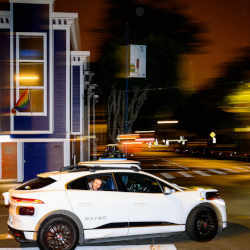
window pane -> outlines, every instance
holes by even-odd
[[[57,181],[53,179],[48,177],[49,178],[42,178],[38,177],[38,178],[33,179],[25,183],[16,189],[19,190],[30,190],[39,189],[47,186]]]
[[[101,175],[92,175],[81,178],[73,181],[67,185],[67,188],[70,189],[89,190],[96,191],[116,191],[116,188],[113,180],[112,175],[108,174],[105,174]],[[98,189],[96,189],[93,187],[96,180],[99,182]]]
[[[43,95],[44,91],[42,90],[31,90],[31,104],[30,106],[31,112],[43,112],[44,110],[43,111],[44,100]]]
[[[38,37],[24,36],[20,36],[19,43],[19,51],[20,51],[19,55],[19,59],[24,60],[43,60],[43,37]]]
[[[87,181],[85,177],[84,178],[80,178],[76,180],[73,181],[67,185],[68,190],[69,189],[84,190],[88,190],[89,188],[86,181]]]
[[[95,190],[93,186],[95,181],[98,180],[99,180],[99,184],[101,184],[98,190],[101,191],[115,191],[116,189],[115,185],[113,181],[112,175],[106,174],[102,174],[104,175],[100,175],[88,176],[87,178],[87,182],[90,189],[91,190]]]
[[[19,85],[22,86],[43,86],[44,82],[43,75],[44,77],[43,67],[43,63],[30,63],[24,62],[19,64],[19,76],[18,76],[15,78],[19,80]]]
[[[26,112],[41,112],[45,111],[43,109],[44,102],[43,95],[44,91],[42,90],[29,90],[29,104],[25,106],[26,107],[22,110],[19,111]],[[19,91],[20,95],[21,97],[25,92],[26,90],[23,89]]]
[[[122,189],[121,190],[122,192],[125,188],[125,191],[130,192],[152,193],[162,193],[162,191],[157,180],[152,178],[151,177],[139,174],[119,173],[117,176],[119,180],[118,183],[122,186],[118,188]]]

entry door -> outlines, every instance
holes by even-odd
[[[31,142],[33,143],[24,143],[24,181],[26,181],[35,178],[38,173],[46,172],[44,171],[46,170],[47,156],[46,143],[40,143],[34,142],[36,143]]]
[[[2,143],[1,147],[2,149],[2,179],[17,179],[17,143],[13,142],[9,142],[11,143]]]
[[[54,143],[46,142],[31,142],[33,143],[27,142],[29,143],[24,143],[24,180],[26,181],[30,179],[35,178],[37,174],[44,172],[51,171],[60,170],[60,169],[63,165],[63,143],[59,142],[52,142]]]

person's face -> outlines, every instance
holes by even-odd
[[[102,184],[102,181],[100,179],[96,179],[93,181],[92,188],[94,191],[95,191],[99,190]]]

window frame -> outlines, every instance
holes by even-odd
[[[47,116],[47,33],[43,32],[16,32],[16,75],[19,75],[20,71],[20,63],[25,62],[29,63],[30,62],[39,63],[43,63],[43,86],[20,86],[19,81],[18,79],[15,79],[16,93],[16,98],[15,103],[19,100],[20,94],[20,90],[24,89],[37,90],[43,90],[43,112],[32,112],[16,111],[16,116]],[[42,37],[43,39],[43,59],[39,60],[35,59],[20,59],[20,46],[19,48],[20,41],[20,37],[25,37],[23,36],[38,37]]]

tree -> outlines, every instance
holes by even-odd
[[[143,106],[154,105],[150,111],[155,112],[157,107],[163,107],[166,92],[162,92],[152,91],[152,89],[175,89],[174,94],[181,91],[177,88],[179,79],[178,74],[178,66],[180,59],[183,54],[190,53],[198,50],[203,42],[198,35],[202,32],[201,27],[191,22],[188,18],[174,10],[166,9],[162,9],[143,4],[139,4],[135,1],[131,0],[106,0],[110,5],[110,10],[108,15],[109,31],[111,35],[102,48],[101,57],[97,64],[95,79],[99,83],[102,90],[102,96],[107,96],[104,100],[108,108],[108,126],[110,139],[114,141],[117,134],[123,132],[125,96],[124,94],[125,80],[116,76],[120,72],[122,66],[118,58],[120,45],[124,45],[128,40],[130,44],[142,44],[147,46],[147,79],[129,79],[129,108],[129,130],[132,130],[135,122]],[[171,104],[167,109],[172,109]],[[146,112],[150,109],[143,109]],[[126,31],[126,26],[128,29],[128,34]],[[146,99],[150,95],[151,99]],[[129,36],[126,40],[126,34]],[[166,110],[161,111],[166,113]]]
[[[248,118],[249,112],[237,113],[237,109],[233,110],[234,103],[229,103],[228,97],[234,97],[237,93],[240,94],[241,88],[244,92],[244,85],[250,81],[250,47],[247,47],[240,50],[237,57],[230,62],[224,64],[221,68],[220,76],[211,80],[208,85],[209,87],[191,95],[181,109],[178,110],[178,116],[183,122],[183,126],[192,132],[196,132],[200,135],[208,135],[210,130],[231,129],[241,125],[242,121],[246,121],[246,116],[243,120],[237,119],[245,114]],[[242,96],[245,100],[241,103],[238,95],[238,99],[237,108],[241,107],[250,107],[250,101],[246,104],[246,96]],[[250,97],[250,92],[248,91],[249,99]]]

